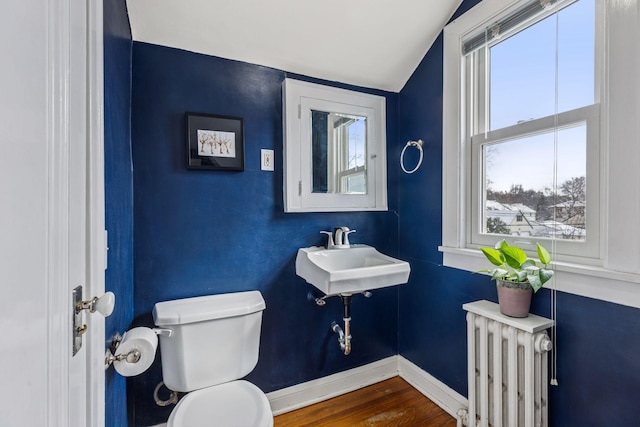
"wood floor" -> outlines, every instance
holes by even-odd
[[[344,427],[385,427],[408,426],[433,427],[437,426],[446,427],[456,427],[456,420],[410,385],[400,377],[395,377],[390,379],[344,395],[297,410],[276,416],[274,420],[274,427],[315,427],[319,426]]]

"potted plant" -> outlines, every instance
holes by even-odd
[[[508,244],[505,240],[501,240],[492,248],[485,247],[480,248],[488,260],[497,267],[490,270],[480,270],[491,275],[492,280],[496,280],[498,299],[501,312],[507,316],[523,318],[528,316],[532,295],[540,289],[553,275],[553,271],[547,267],[551,261],[551,257],[548,251],[540,244],[536,243],[537,247],[538,261],[529,258],[522,248]]]

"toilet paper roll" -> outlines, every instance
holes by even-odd
[[[140,359],[134,363],[129,362],[125,359],[113,363],[116,371],[121,375],[127,377],[138,375],[142,373],[148,369],[154,361],[156,351],[158,344],[158,338],[154,331],[149,328],[143,327],[136,327],[126,332],[121,342],[115,351],[115,356],[122,355],[126,355],[132,351],[136,350],[140,352]]]

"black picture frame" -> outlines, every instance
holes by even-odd
[[[243,119],[238,117],[188,112],[185,114],[187,134],[187,169],[244,171],[244,138]]]

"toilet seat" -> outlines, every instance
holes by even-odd
[[[267,397],[258,387],[244,380],[238,380],[190,392],[184,396],[178,403],[172,412],[168,421],[167,427],[208,427],[215,426],[226,427],[273,427],[273,417]]]

